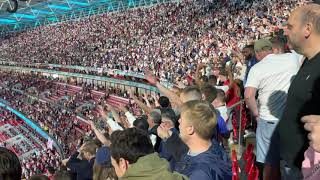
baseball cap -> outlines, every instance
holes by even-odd
[[[255,40],[254,46],[254,50],[257,52],[265,50],[272,50],[272,42],[271,44],[270,40],[265,39],[261,39],[256,41]]]
[[[98,165],[106,167],[110,167],[112,166],[111,162],[111,158],[110,149],[109,151],[108,147],[104,146],[100,148],[99,148],[96,153],[96,158],[95,160]]]

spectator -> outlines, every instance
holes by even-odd
[[[71,172],[76,174],[77,178],[77,180],[92,180],[93,178],[93,166],[95,159],[96,152],[97,146],[94,142],[89,141],[85,143],[80,147],[80,153],[76,153],[72,155],[69,159],[64,160],[63,163],[64,164],[69,168]]]
[[[158,129],[158,135],[163,139],[165,139],[165,147],[173,156],[177,162],[175,168],[176,171],[188,176],[191,180],[196,179],[208,180],[223,179],[231,179],[231,165],[225,153],[222,149],[212,138],[217,121],[216,113],[213,111],[211,106],[207,102],[199,100],[187,101],[181,108],[180,127],[179,125],[181,139],[180,140],[179,135],[161,126]]]
[[[260,62],[253,67],[250,70],[246,85],[245,96],[246,103],[256,120],[258,125],[256,135],[257,133],[257,162],[263,163],[263,179],[280,179],[280,166],[279,147],[278,137],[276,133],[276,128],[284,108],[287,96],[287,92],[293,77],[297,72],[299,68],[299,59],[294,55],[290,53],[286,54],[280,54],[276,55],[272,54],[273,46],[270,40],[262,39],[255,42],[254,46],[256,57]],[[258,91],[258,99],[259,105],[255,99]]]
[[[280,141],[280,156],[283,161],[281,165],[283,169],[285,179],[295,180],[303,178],[300,170],[303,159],[303,153],[308,147],[307,133],[303,129],[300,119],[304,116],[315,114],[315,115],[319,114],[320,96],[319,94],[320,90],[319,84],[320,76],[319,67],[320,69],[320,47],[319,43],[320,37],[320,31],[318,23],[320,18],[320,5],[314,4],[310,4],[298,8],[292,12],[288,21],[286,34],[287,34],[289,43],[296,52],[307,57],[297,74],[293,80],[288,92],[288,96],[286,106],[279,125]]]
[[[169,172],[169,165],[167,161],[159,157],[157,153],[155,153],[151,142],[148,135],[141,130],[134,128],[130,128],[122,131],[115,131],[111,136],[111,147],[110,145],[112,165],[115,169],[117,176],[122,179],[137,179],[141,180],[158,179],[174,180],[181,179],[185,179],[183,176],[175,172]]]
[[[248,45],[243,48],[242,53],[244,56],[247,64],[247,68],[245,78],[243,84],[244,82],[244,86],[246,84],[246,80],[247,80],[250,69],[258,62],[254,53],[254,46],[252,45]]]
[[[171,109],[165,109],[167,110],[163,110],[161,114],[161,126],[175,133],[179,133],[177,129],[175,128],[177,123],[177,118],[174,111]],[[163,140],[161,140],[159,148],[159,153],[160,157],[165,159],[170,163],[170,167],[173,171],[175,168],[175,164],[176,162],[172,155],[173,154],[170,154],[164,146],[165,141]],[[159,126],[155,127],[158,128],[158,127]],[[156,129],[155,130],[156,132]]]
[[[0,147],[0,178],[4,180],[20,180],[21,178],[22,171],[20,163],[18,157],[11,151],[3,147]]]
[[[48,178],[51,180],[54,178],[55,170],[53,167],[49,166],[48,168],[47,166]]]
[[[171,106],[170,102],[168,98],[164,96],[161,96],[158,101],[160,105],[161,108],[169,108]]]
[[[115,171],[113,167],[112,168],[111,160],[110,151],[108,147],[102,147],[98,149],[96,155],[96,159],[95,163],[93,167],[93,180],[116,180],[118,179],[115,173]]]
[[[223,90],[219,89],[217,89],[217,96],[214,100],[212,104],[213,104],[214,108],[218,111],[224,120],[227,121],[228,119],[228,111],[226,105],[226,101],[225,92]]]

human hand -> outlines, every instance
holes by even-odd
[[[70,158],[68,158],[63,160],[62,161],[62,165],[65,166],[66,166],[66,165]]]
[[[160,125],[157,129],[157,135],[162,139],[166,139],[170,137],[170,132],[169,134],[170,130],[162,125]]]
[[[304,124],[305,122],[304,126],[305,130],[309,131],[308,138],[310,140],[309,144],[315,151],[320,152],[320,115],[307,115],[309,116],[305,116],[301,119]]]
[[[152,72],[148,70],[146,71],[145,72],[144,78],[151,84],[155,86],[158,81],[156,77],[151,73]]]

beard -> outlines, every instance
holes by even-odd
[[[301,54],[302,54],[301,42],[297,42],[288,37],[287,36],[289,46],[292,47],[289,49],[293,49],[296,53]]]

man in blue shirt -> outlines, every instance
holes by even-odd
[[[170,152],[177,162],[174,170],[189,177],[192,180],[232,180],[231,162],[227,155],[219,144],[215,140],[211,140],[213,133],[212,129],[214,129],[217,123],[217,118],[216,113],[208,102],[200,100],[191,100],[182,105],[181,110],[180,127],[179,125],[180,135],[169,130],[162,126],[158,127],[158,134],[165,142],[165,148]]]
[[[247,67],[244,80],[243,83],[245,85],[250,70],[257,62],[258,64],[258,62],[255,56],[254,50],[254,46],[252,45],[248,45],[243,48],[242,53],[244,55],[247,65]]]

